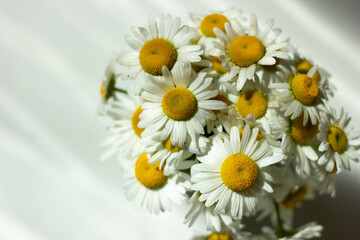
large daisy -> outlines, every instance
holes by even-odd
[[[280,29],[273,29],[274,21],[271,19],[267,21],[261,29],[259,29],[256,16],[253,13],[250,18],[249,29],[245,30],[239,22],[235,20],[225,23],[225,33],[216,27],[213,31],[220,40],[220,43],[214,41],[214,48],[209,51],[211,55],[219,57],[222,62],[225,69],[228,69],[233,72],[238,76],[236,85],[237,90],[241,90],[247,79],[252,79],[256,71],[257,65],[273,65],[277,63],[275,58],[288,58],[288,54],[283,51],[282,49],[287,46],[287,42],[276,42],[277,38],[281,32]]]
[[[163,67],[163,72],[164,78],[160,80],[149,75],[148,81],[144,86],[144,90],[141,96],[146,102],[142,106],[143,111],[140,117],[139,128],[146,128],[142,134],[143,138],[149,136],[160,130],[161,132],[160,139],[164,141],[169,139],[173,145],[182,148],[188,136],[197,144],[199,135],[204,133],[203,127],[210,121],[216,119],[213,110],[220,110],[225,108],[226,104],[221,101],[211,99],[218,95],[218,91],[211,88],[212,78],[205,78],[206,73],[202,72],[196,75],[189,64],[176,68],[172,74],[166,67]]]
[[[257,127],[251,130],[247,124],[241,138],[238,127],[233,127],[230,132],[230,136],[226,138],[214,138],[214,142],[212,148],[206,155],[197,157],[201,163],[192,166],[191,171],[191,175],[192,189],[200,191],[201,195],[198,200],[204,201],[206,207],[215,206],[214,212],[229,214],[235,218],[241,219],[244,215],[247,216],[253,214],[256,209],[258,196],[273,192],[273,187],[268,183],[272,181],[272,177],[263,168],[276,163],[283,159],[282,155],[273,156],[269,145],[262,141],[257,141],[258,131]]]
[[[240,21],[245,19],[241,16],[243,12],[241,9],[235,8],[232,7],[224,11],[220,11],[211,13],[207,15],[199,14],[194,14],[190,13],[189,15],[192,22],[192,24],[199,36],[198,43],[204,50],[204,55],[209,57],[208,50],[213,46],[212,42],[217,40],[216,36],[213,30],[215,28],[217,28],[224,32],[225,32],[225,23],[231,20],[236,20]]]
[[[157,214],[162,211],[167,211],[171,210],[174,204],[181,205],[187,200],[186,190],[188,185],[184,178],[179,174],[169,176],[165,176],[163,172],[159,167],[159,162],[155,164],[150,164],[148,161],[147,154],[144,153],[138,158],[133,161],[129,161],[124,164],[125,171],[124,172],[124,186],[127,198],[135,201],[135,204],[148,210],[149,212]]]
[[[116,100],[112,101],[107,111],[107,114],[110,118],[110,125],[109,129],[110,135],[106,141],[104,142],[104,146],[108,148],[108,149],[102,157],[102,159],[106,159],[113,155],[117,154],[122,157],[128,159],[138,156],[144,152],[144,146],[140,143],[141,133],[145,130],[138,127],[138,122],[140,121],[139,116],[142,111],[141,104],[143,103],[142,99],[131,94],[129,90],[129,94],[117,93],[117,97]]]
[[[122,65],[127,66],[127,71],[123,75],[132,79],[136,78],[139,74],[143,75],[145,73],[155,76],[162,76],[162,67],[164,66],[171,70],[179,63],[183,63],[196,62],[201,60],[200,56],[203,51],[199,45],[191,45],[190,40],[196,37],[196,33],[191,30],[188,26],[180,26],[180,18],[173,19],[170,15],[162,16],[161,14],[155,21],[151,16],[148,20],[148,29],[141,27],[132,27],[131,29],[133,36],[126,35],[125,39],[128,44],[133,50],[119,55],[118,62]]]
[[[270,87],[278,90],[277,98],[281,105],[280,110],[284,112],[284,117],[291,116],[292,120],[302,115],[303,115],[303,125],[306,125],[309,119],[313,125],[317,124],[319,120],[319,114],[321,107],[326,99],[325,95],[322,89],[318,87],[318,85],[313,78],[318,68],[314,67],[306,74],[297,74],[296,70],[292,68],[291,70],[286,68],[282,67],[282,71],[277,72],[279,76],[283,81],[283,83],[274,83],[269,86]]]
[[[352,131],[348,126],[350,119],[342,108],[338,116],[333,108],[328,108],[329,110],[320,113],[321,117],[321,123],[319,127],[319,131],[318,138],[321,142],[319,150],[322,154],[319,159],[318,163],[325,166],[327,172],[332,172],[334,168],[338,171],[342,169],[350,170],[350,161],[359,161],[360,157],[359,153],[357,151],[360,147],[360,133]]]

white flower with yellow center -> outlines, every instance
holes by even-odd
[[[301,116],[289,121],[289,125],[283,128],[288,130],[283,136],[281,143],[282,143],[282,148],[287,155],[295,160],[295,168],[297,173],[302,176],[309,176],[316,172],[317,166],[316,162],[318,159],[318,155],[314,148],[318,143],[316,136],[318,132],[319,123],[312,125],[310,121],[305,125],[303,125],[303,117]]]
[[[185,148],[181,148],[173,145],[170,138],[164,141],[160,139],[161,132],[157,132],[154,134],[146,138],[142,138],[142,143],[145,147],[145,151],[148,155],[149,161],[150,164],[154,164],[160,161],[160,169],[162,169],[165,175],[168,176],[171,174],[175,174],[177,170],[189,169],[193,163],[193,161],[182,161],[188,158],[193,154]]]
[[[360,133],[352,131],[348,126],[350,119],[342,108],[338,116],[333,108],[329,108],[329,112],[320,112],[322,122],[319,127],[319,131],[318,138],[321,142],[319,150],[322,154],[319,159],[318,163],[325,166],[326,171],[332,172],[335,167],[338,171],[342,170],[340,169],[350,170],[350,161],[359,161],[360,157],[359,153],[357,151],[360,147]]]
[[[144,90],[141,96],[146,102],[142,106],[143,111],[140,117],[141,120],[138,126],[142,128],[146,128],[142,134],[143,138],[149,136],[159,130],[161,131],[160,140],[164,141],[170,138],[171,143],[175,146],[182,148],[189,135],[192,141],[195,141],[195,147],[198,146],[198,139],[200,134],[204,134],[204,126],[210,121],[215,120],[215,115],[214,110],[220,110],[225,108],[226,104],[221,101],[215,100],[209,100],[218,94],[217,90],[211,88],[212,79],[205,77],[206,73],[202,72],[196,75],[189,64],[176,68],[172,74],[165,66],[163,69],[164,78],[160,80],[151,76],[148,76],[149,81],[144,86]]]
[[[215,204],[214,212],[217,213],[231,214],[234,218],[240,218],[253,214],[257,206],[257,197],[274,191],[268,182],[272,182],[272,177],[263,168],[276,163],[283,159],[282,155],[273,156],[269,145],[263,141],[257,141],[258,131],[257,127],[251,130],[247,124],[241,138],[238,127],[231,128],[230,137],[219,138],[214,138],[214,142],[212,148],[205,156],[196,156],[201,163],[192,166],[191,171],[192,190],[197,190],[201,192],[200,201],[205,201],[205,206],[209,207]]]
[[[124,186],[127,198],[134,201],[136,205],[146,209],[150,212],[157,214],[160,212],[171,210],[173,205],[182,205],[187,199],[186,189],[188,184],[182,176],[181,174],[169,176],[165,176],[163,172],[159,167],[159,161],[155,164],[150,164],[148,161],[147,154],[145,153],[133,161],[125,162],[124,181]]]
[[[270,110],[276,110],[279,106],[276,100],[276,98],[272,91],[265,86],[264,82],[260,82],[260,81],[256,75],[254,81],[248,81],[244,86],[241,91],[234,95],[229,93],[229,99],[236,107],[237,112],[238,112],[244,120],[248,115],[252,114],[257,122],[259,122],[263,127],[267,134],[271,134],[271,127],[269,124],[269,118],[274,117],[274,115]]]
[[[142,111],[141,105],[143,102],[141,98],[132,95],[129,90],[129,94],[119,93],[118,94],[117,100],[112,102],[107,111],[107,115],[110,117],[111,121],[109,129],[111,136],[105,141],[104,146],[110,148],[102,157],[102,159],[106,159],[115,154],[118,154],[123,157],[129,159],[133,158],[143,153],[145,147],[140,143],[141,133],[145,130],[137,126],[140,120],[139,116]]]
[[[326,94],[326,95],[333,96],[336,89],[334,85],[332,85],[329,81],[330,74],[324,69],[320,67],[316,66],[317,70],[314,74],[313,78],[318,85]],[[294,47],[290,45],[289,50],[293,60],[293,65],[295,65],[295,67],[298,73],[303,74],[308,74],[309,70],[314,67],[313,61],[300,55],[297,49]]]
[[[309,118],[313,125],[317,124],[319,120],[319,114],[321,106],[323,106],[324,100],[326,99],[324,93],[321,88],[319,88],[316,82],[313,78],[314,75],[317,70],[315,66],[306,74],[296,74],[295,68],[290,70],[284,68],[278,72],[279,77],[283,80],[283,83],[276,83],[270,84],[269,88],[273,88],[278,91],[277,98],[281,105],[280,110],[284,112],[285,117],[291,116],[292,120],[302,115],[303,117],[303,125],[307,125]]]
[[[214,206],[206,207],[205,207],[204,203],[199,201],[199,198],[201,194],[199,191],[195,191],[191,198],[187,201],[188,209],[184,220],[184,224],[188,224],[190,228],[196,220],[202,215],[205,215],[206,227],[207,231],[213,231],[220,232],[223,226],[232,227],[230,226],[234,224],[234,221],[232,217],[228,215],[222,214],[215,214],[214,211]]]
[[[148,29],[141,27],[132,27],[131,29],[133,36],[126,35],[125,39],[128,45],[134,50],[120,55],[118,59],[119,64],[129,67],[127,71],[123,74],[134,80],[139,74],[143,76],[144,72],[154,76],[162,76],[162,67],[164,66],[171,70],[175,68],[180,63],[199,62],[201,59],[200,55],[204,52],[199,45],[191,45],[190,40],[196,37],[196,33],[190,30],[188,26],[180,26],[180,18],[172,19],[171,15],[161,15],[155,20],[151,17],[149,17],[148,24]]]
[[[235,20],[225,23],[225,33],[216,27],[213,31],[220,40],[220,43],[214,41],[214,48],[210,50],[209,49],[210,55],[219,57],[225,69],[229,69],[231,73],[238,75],[236,87],[238,91],[241,90],[247,79],[253,79],[256,69],[258,65],[274,65],[276,62],[275,57],[288,59],[289,55],[281,50],[287,46],[287,42],[276,42],[278,36],[281,32],[280,29],[273,29],[274,21],[271,19],[267,21],[261,29],[259,29],[256,16],[253,13],[250,18],[249,28],[246,32],[240,23]]]
[[[234,8],[232,7],[227,10],[223,11],[216,12],[206,15],[198,14],[194,14],[190,13],[189,15],[195,29],[200,37],[197,43],[203,47],[204,51],[204,55],[208,57],[208,50],[213,46],[212,42],[217,40],[213,28],[217,28],[224,32],[225,32],[225,23],[231,20],[235,19],[240,21],[245,19],[241,16],[243,12],[241,9]]]

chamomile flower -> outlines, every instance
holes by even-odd
[[[237,76],[237,82],[236,87],[238,91],[241,90],[247,79],[253,79],[256,69],[258,65],[274,65],[276,62],[275,58],[288,58],[288,54],[282,51],[283,48],[287,46],[287,42],[276,43],[277,38],[281,32],[280,29],[273,29],[274,22],[272,19],[267,21],[261,29],[259,29],[256,16],[253,13],[250,18],[249,28],[247,32],[236,19],[226,23],[225,24],[225,33],[219,29],[215,27],[214,32],[221,42],[214,42],[214,48],[209,51],[210,55],[219,57],[225,69],[228,69]]]
[[[217,90],[213,90],[211,87],[212,78],[205,78],[206,73],[202,72],[196,75],[189,64],[181,66],[172,73],[164,66],[163,71],[164,79],[160,80],[148,75],[149,80],[145,85],[141,97],[147,102],[142,105],[143,112],[140,116],[141,121],[138,126],[142,128],[146,128],[142,134],[143,138],[149,136],[160,130],[161,132],[160,139],[164,141],[170,138],[171,143],[175,146],[182,147],[189,136],[191,141],[195,141],[195,147],[198,143],[199,135],[204,133],[203,127],[210,121],[215,119],[215,114],[212,110],[220,110],[225,108],[226,104],[221,101],[211,99],[218,94]]]
[[[316,66],[317,70],[312,77],[314,80],[322,90],[326,93],[325,97],[329,96],[333,96],[336,89],[334,85],[332,85],[329,81],[330,74],[324,69],[320,67]],[[298,73],[303,74],[307,74],[310,70],[310,69],[314,67],[313,61],[300,55],[296,48],[290,45],[289,50],[293,60],[293,63]]]
[[[138,158],[133,161],[129,161],[125,163],[124,179],[124,186],[127,198],[131,200],[134,200],[136,205],[146,209],[152,213],[158,214],[159,212],[171,210],[174,204],[181,205],[187,200],[187,196],[186,192],[187,184],[180,174],[165,176],[163,172],[159,167],[159,161],[155,164],[150,164],[148,161],[147,154],[144,153]]]
[[[303,115],[292,120],[290,118],[288,125],[283,128],[288,130],[283,136],[281,143],[282,143],[282,149],[286,152],[289,157],[294,159],[295,167],[296,171],[299,175],[306,176],[310,176],[318,167],[316,162],[318,159],[318,155],[314,148],[318,143],[316,136],[318,132],[319,123],[312,125],[310,121],[305,125],[303,125]]]
[[[356,151],[360,148],[360,133],[352,131],[348,126],[350,121],[350,117],[345,113],[343,107],[338,115],[333,108],[332,108],[328,108],[329,111],[325,111],[320,113],[322,121],[319,127],[319,131],[318,138],[321,142],[318,150],[322,153],[318,161],[319,164],[325,166],[326,171],[332,172],[335,167],[338,171],[342,169],[350,170],[350,160],[358,162],[360,158],[360,154]]]
[[[247,124],[241,138],[238,127],[233,127],[230,132],[230,137],[220,138],[214,138],[214,143],[209,152],[205,155],[196,157],[202,162],[191,167],[191,175],[192,189],[200,191],[201,195],[198,200],[205,202],[205,207],[215,206],[214,213],[231,214],[232,217],[241,219],[243,215],[248,216],[255,212],[257,204],[257,198],[261,195],[272,192],[273,190],[269,183],[272,179],[271,175],[262,170],[265,167],[277,163],[283,159],[283,155],[273,156],[270,147],[263,141],[257,141],[258,131],[257,127],[251,130]]]
[[[105,141],[104,146],[109,148],[107,152],[102,156],[102,159],[105,159],[115,154],[118,154],[126,159],[130,159],[135,157],[143,153],[145,147],[140,143],[141,133],[145,130],[137,126],[140,120],[139,117],[142,111],[141,104],[143,103],[142,99],[133,95],[132,95],[129,90],[129,94],[119,93],[117,100],[112,102],[107,111],[107,115],[111,118],[111,124],[109,130],[111,136]]]
[[[133,50],[120,55],[118,59],[119,64],[122,65],[127,66],[127,71],[123,74],[134,80],[138,75],[142,75],[145,73],[155,76],[162,76],[162,67],[164,66],[171,70],[175,68],[180,63],[185,63],[196,62],[201,60],[200,56],[203,51],[199,45],[191,45],[189,41],[197,35],[187,26],[181,26],[180,18],[173,19],[171,15],[161,15],[155,20],[151,17],[148,18],[148,29],[141,27],[132,27],[131,29],[133,36],[126,35],[125,39],[127,43]]]
[[[275,115],[270,111],[277,109],[279,105],[278,104],[275,96],[272,91],[265,86],[264,82],[260,82],[259,78],[255,75],[254,81],[250,81],[246,82],[242,90],[235,95],[229,93],[229,99],[232,103],[236,105],[236,109],[239,114],[245,119],[250,113],[255,117],[256,121],[260,123],[268,134],[272,133],[271,132],[271,128],[269,124],[269,118]]]
[[[142,138],[142,142],[145,147],[145,151],[148,155],[149,161],[150,164],[154,164],[160,162],[159,166],[163,171],[166,176],[168,176],[171,174],[175,174],[180,166],[178,165],[185,165],[182,161],[190,157],[193,154],[185,148],[181,148],[172,144],[170,138],[164,141],[160,139],[161,132],[157,132],[151,136],[147,138]],[[187,169],[188,169],[192,166],[188,164]],[[185,162],[190,163],[190,161]]]
[[[319,88],[313,77],[317,69],[314,67],[306,74],[296,74],[295,69],[289,70],[285,68],[282,68],[282,71],[277,72],[280,78],[283,79],[283,83],[274,83],[269,86],[270,87],[278,90],[277,98],[281,105],[280,110],[284,112],[285,117],[291,116],[292,120],[302,115],[303,115],[303,125],[306,125],[309,119],[313,125],[317,124],[319,120],[319,114],[321,106],[323,106],[324,100],[326,99],[324,93],[321,88]]]
[[[212,46],[212,42],[217,40],[215,34],[213,30],[215,27],[225,32],[225,23],[231,20],[235,19],[241,21],[245,19],[241,16],[243,11],[240,9],[234,8],[232,7],[227,10],[223,11],[216,12],[206,15],[198,14],[194,14],[190,13],[189,15],[193,25],[197,32],[200,37],[198,40],[198,44],[201,45],[204,50],[204,55],[209,57],[208,51]]]
[[[200,215],[205,215],[206,227],[207,231],[213,231],[220,232],[223,226],[232,227],[229,225],[234,224],[234,222],[233,218],[228,215],[222,214],[215,214],[214,211],[214,206],[206,207],[205,207],[204,203],[199,201],[199,198],[201,194],[199,191],[195,191],[194,193],[188,201],[187,203],[188,209],[187,213],[184,220],[184,224],[188,224],[190,228],[196,220],[197,220]]]

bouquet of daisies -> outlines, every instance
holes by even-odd
[[[350,162],[359,160],[360,134],[348,128],[350,118],[343,110],[337,111],[329,106],[327,98],[332,97],[335,89],[329,82],[329,74],[291,46],[288,39],[280,38],[281,30],[273,27],[275,22],[271,19],[260,25],[254,13],[248,19],[242,15],[242,10],[233,8],[206,15],[190,14],[190,25],[182,25],[180,19],[167,15],[149,18],[146,27],[131,27],[131,33],[124,37],[131,50],[122,52],[109,64],[101,86],[101,103],[99,107],[99,115],[108,118],[110,136],[105,144],[107,148],[103,158],[115,155],[119,158],[124,179],[124,188],[126,196],[148,211],[156,214],[162,211],[169,211],[174,204],[184,205],[184,223],[190,226],[204,214],[206,222],[203,235],[196,235],[193,239],[310,239],[320,236],[323,227],[312,222],[300,227],[293,227],[293,211],[303,201],[319,194],[336,195],[332,176],[344,170],[350,170]],[[250,216],[256,216],[259,220],[269,217],[274,226],[264,226],[260,234],[247,232],[242,220]]]

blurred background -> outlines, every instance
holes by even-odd
[[[338,110],[342,105],[352,117],[351,125],[360,131],[360,81],[360,27],[359,2],[350,0],[343,1],[327,0],[284,1],[280,0],[225,0],[221,1],[209,0],[166,0],[134,0],[130,1],[120,0],[31,0],[0,0],[0,220],[0,240],[56,240],[169,239],[189,239],[196,230],[200,231],[205,227],[199,224],[190,229],[182,224],[185,210],[178,208],[171,212],[158,215],[151,215],[140,209],[135,209],[133,203],[125,200],[118,163],[115,159],[104,162],[98,161],[102,152],[100,145],[106,135],[105,127],[95,114],[100,98],[99,89],[106,65],[115,52],[128,48],[124,40],[124,35],[130,32],[130,25],[141,26],[146,25],[148,15],[167,13],[181,17],[183,23],[188,23],[188,12],[203,13],[213,10],[224,10],[232,6],[243,9],[245,17],[254,12],[258,17],[260,24],[269,18],[274,18],[276,26],[299,47],[300,52],[330,72],[332,76],[329,80],[338,88],[332,103]],[[360,165],[353,163],[351,172],[345,172],[336,177],[337,195],[335,199],[325,196],[306,203],[296,213],[295,227],[314,220],[325,226],[322,239],[332,240],[341,239],[359,239],[360,231],[356,220],[360,213]]]

